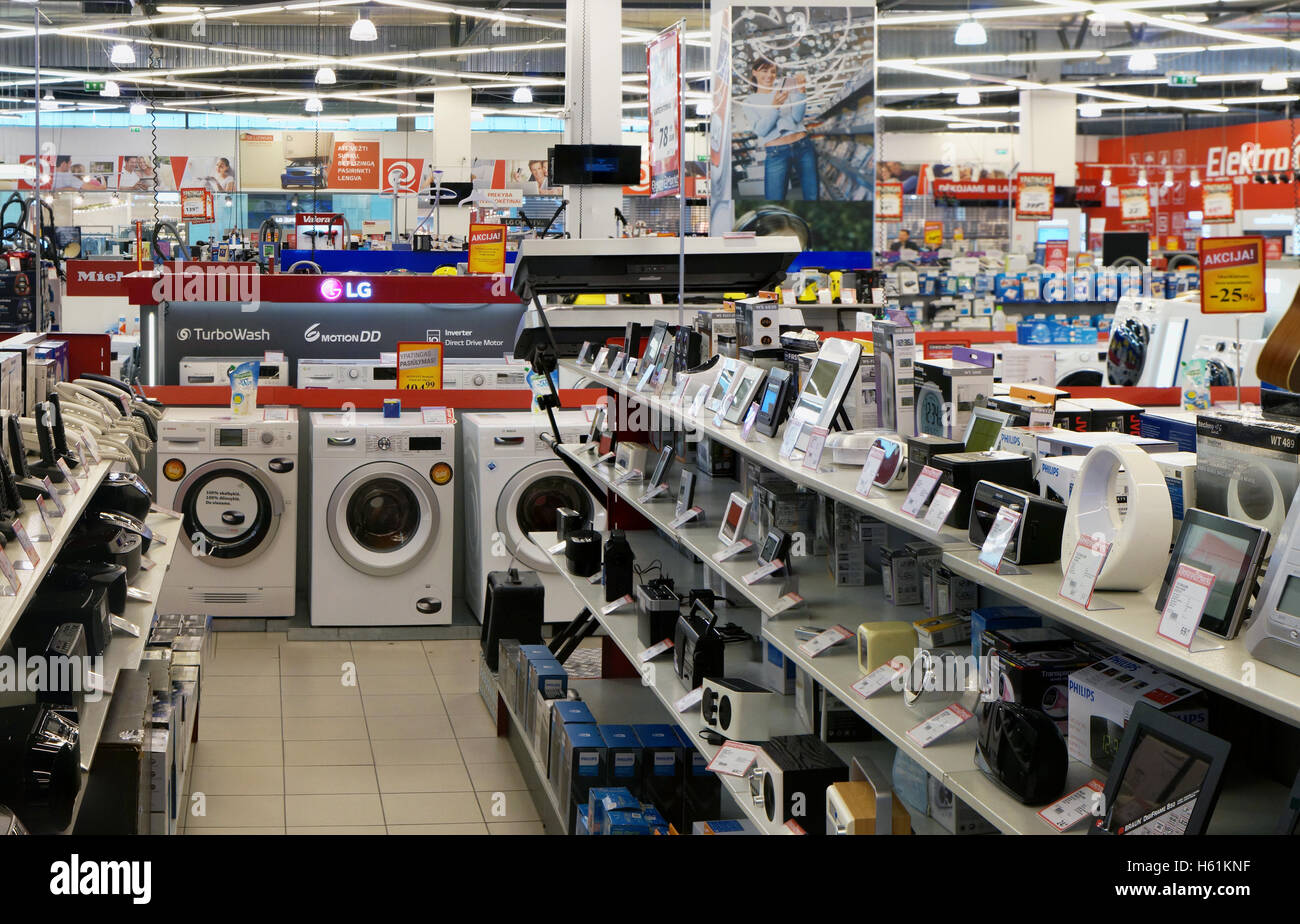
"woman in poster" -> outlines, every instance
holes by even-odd
[[[777,63],[759,56],[751,64],[751,74],[756,91],[743,100],[753,131],[764,150],[764,198],[770,201],[786,200],[792,172],[796,177],[803,200],[817,200],[819,196],[817,153],[804,125],[806,102],[805,75],[801,73],[781,77]]]
[[[229,159],[225,157],[218,157],[215,163],[214,175],[208,178],[210,187],[216,192],[231,193],[236,192],[236,179]]]

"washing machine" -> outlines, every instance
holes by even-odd
[[[453,543],[455,526],[455,425],[447,422],[427,423],[421,411],[406,411],[394,419],[377,412],[317,413],[311,414],[311,623],[316,626],[446,625],[452,622]]]
[[[1261,385],[1256,369],[1259,356],[1266,341],[1262,339],[1239,341],[1219,335],[1200,335],[1189,358],[1210,360],[1211,385],[1233,386],[1237,384],[1237,370],[1241,372],[1241,385],[1245,387]]]
[[[545,619],[549,622],[566,622],[576,616],[584,604],[542,548],[527,538],[528,534],[555,532],[555,511],[561,507],[573,508],[592,520],[597,530],[605,528],[605,509],[540,439],[550,428],[546,415],[527,412],[465,414],[462,420],[462,438],[465,444],[464,485],[467,568],[465,597],[476,617],[481,621],[488,572],[507,569],[513,561],[517,567],[538,572],[545,589]],[[555,416],[564,441],[576,443],[591,429],[583,411],[558,411]]]
[[[229,372],[234,366],[246,362],[259,362],[258,386],[289,386],[289,363],[268,363],[261,357],[253,357],[182,357],[179,364],[179,384],[184,386],[195,385],[229,385]]]
[[[1203,315],[1200,310],[1199,292],[1189,296],[1166,300],[1127,295],[1119,300],[1111,327],[1107,363],[1109,384],[1145,387],[1172,387],[1181,382],[1181,361],[1191,356],[1195,344],[1200,336],[1239,330],[1241,339],[1260,339],[1263,335],[1264,315],[1235,313]]]
[[[1103,344],[1081,344],[1065,346],[1058,345],[1055,349],[1055,364],[1056,386],[1059,388],[1103,386],[1106,382],[1107,368],[1107,345]]]
[[[290,408],[283,420],[264,420],[261,411],[253,418],[232,416],[227,408],[168,408],[158,426],[156,486],[158,505],[181,513],[183,528],[159,600],[158,611],[209,614],[215,617],[285,618],[295,611],[295,570],[300,466],[297,410]]]
[[[481,389],[526,389],[529,366],[523,362],[502,362],[463,361],[446,361],[443,365],[443,389],[451,389],[476,390]]]

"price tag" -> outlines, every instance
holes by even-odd
[[[44,476],[43,483],[49,495],[49,499],[54,506],[54,516],[59,517],[63,517],[66,512],[65,508],[48,476]],[[42,499],[38,498],[38,505]]]
[[[0,571],[8,582],[13,593],[16,594],[21,587],[21,583],[10,559],[3,549],[0,549]]]
[[[638,364],[638,359],[634,357],[629,359],[624,369],[622,379],[624,384],[630,383],[637,370]]]
[[[140,628],[137,624],[132,623],[121,617],[111,617],[111,625],[133,637],[139,637],[141,632]]]
[[[741,439],[747,442],[751,439],[753,429],[756,421],[759,405],[755,402],[747,412],[743,421],[741,431]]]
[[[102,675],[93,671],[87,671],[85,675],[85,684],[89,691],[101,693],[105,692],[105,681]]]
[[[742,580],[748,585],[751,585],[762,579],[771,575],[784,566],[783,562],[778,559],[774,560],[751,571],[742,576]]]
[[[698,506],[694,506],[673,519],[669,524],[669,527],[675,529],[679,528],[698,516],[703,513],[703,509]]]
[[[590,369],[591,373],[599,373],[605,362],[609,352],[607,347],[601,347],[598,351]]]
[[[703,695],[703,686],[696,688],[674,702],[674,707],[679,714],[685,712],[693,707],[698,706],[702,699]]]
[[[609,615],[624,607],[633,603],[633,596],[626,594],[619,598],[606,604],[601,611],[603,615]]]
[[[609,451],[598,457],[593,464],[593,467],[604,464],[615,458],[615,451]]]
[[[778,454],[781,460],[788,460],[794,451],[805,422],[801,419],[790,419],[787,424],[785,434]]]
[[[879,666],[852,685],[852,689],[865,698],[869,698],[889,686],[906,671],[906,663],[900,659],[896,658]]]
[[[661,495],[667,490],[668,486],[665,482],[655,486],[638,497],[638,503],[645,503]]]
[[[581,365],[587,362],[588,354],[591,348],[591,341],[584,341],[581,346],[579,353],[576,359],[576,364]]]
[[[24,526],[18,519],[14,519],[11,524],[16,537],[26,556],[30,568],[34,568],[39,565],[41,559],[34,546]]]
[[[1029,417],[1029,427],[1053,427],[1055,418],[1055,409],[1052,407],[1044,407],[1031,409]]]
[[[793,835],[806,835],[807,833],[803,827],[794,819],[790,819],[783,826],[788,834]]]
[[[621,486],[629,481],[643,477],[643,473],[638,469],[629,469],[621,474],[611,481],[611,484],[616,487]]]
[[[127,592],[127,598],[130,600],[148,603],[153,603],[153,597],[150,592],[140,589],[132,587],[128,587]],[[143,568],[143,560],[145,556],[142,556],[142,570],[148,570]]]
[[[263,422],[287,422],[289,419],[289,410],[287,406],[268,406],[263,409]]]
[[[943,527],[960,494],[960,490],[950,485],[940,485],[923,520],[925,526],[937,532]]]
[[[864,465],[854,491],[864,497],[868,497],[884,458],[884,449],[878,445],[874,445],[869,451],[867,460]]]
[[[43,529],[43,533],[38,537],[39,541],[52,541],[53,533],[42,499],[37,498],[38,511]]]
[[[1160,618],[1157,635],[1190,649],[1192,641],[1216,578],[1213,573],[1201,570],[1186,564],[1180,564]]]
[[[795,298],[795,294],[792,289],[785,287],[780,287],[781,304],[784,306],[794,306],[796,303]]]
[[[789,592],[781,597],[771,608],[771,615],[777,615],[803,603],[805,599],[795,592]]]
[[[642,663],[647,663],[655,658],[671,649],[675,645],[672,640],[667,638],[643,651],[638,656],[638,660]]]
[[[821,459],[829,432],[826,427],[814,427],[810,430],[802,465],[805,470],[819,471]]]
[[[706,768],[716,773],[738,777],[744,777],[758,756],[759,750],[757,746],[738,742],[730,741],[722,746]]]
[[[553,555],[559,554],[565,550],[567,545],[567,541],[560,541],[547,549],[548,554]]]
[[[855,634],[842,625],[837,625],[828,629],[811,639],[799,645],[799,650],[809,657],[814,658],[850,638]]]
[[[1003,505],[999,510],[987,534],[978,559],[981,564],[995,572],[999,570],[1008,545],[1021,518],[1021,512]]]
[[[705,403],[708,393],[710,389],[706,386],[701,388],[696,394],[690,409],[690,414],[692,418],[698,417]]]
[[[1110,544],[1100,537],[1081,536],[1067,566],[1059,592],[1059,596],[1086,608],[1091,601],[1096,581],[1110,551]]]
[[[718,562],[724,562],[745,551],[752,547],[753,543],[750,540],[742,539],[713,554],[713,559]]]
[[[636,393],[642,392],[650,382],[656,370],[656,365],[648,365],[642,373],[640,378],[635,388]]]
[[[82,460],[92,465],[98,465],[100,460],[97,454],[92,448],[89,442],[85,439],[78,437],[77,442]],[[83,465],[83,476],[89,474],[84,471]]]
[[[922,468],[906,497],[901,508],[902,512],[915,518],[920,516],[921,510],[928,501],[942,475],[938,469],[927,465]]]
[[[684,401],[691,376],[683,374],[677,383],[670,397],[670,405],[673,407],[680,407]]]
[[[263,362],[268,363],[283,364],[285,361],[285,354],[281,351],[265,351]]]
[[[65,481],[70,487],[73,494],[77,494],[81,490],[76,478],[72,474],[67,465],[66,461],[61,457],[56,460],[56,465],[61,473],[64,477]]]
[[[735,398],[735,394],[727,394],[724,398],[720,406],[713,419],[713,425],[717,427],[721,427],[734,402]]]
[[[444,406],[430,406],[422,409],[422,422],[426,424],[452,424],[455,422],[452,410]]]
[[[819,305],[833,305],[833,300],[830,289],[825,287],[819,288],[817,293]]]
[[[620,353],[613,361],[610,365],[609,374],[612,377],[617,376],[622,370],[628,355],[625,353]]]
[[[602,571],[598,571],[588,577],[589,584],[593,585],[600,585],[603,581],[603,575]]]
[[[649,293],[649,301],[652,306],[662,306],[664,303],[662,293],[654,292]]]
[[[1038,812],[1040,817],[1059,832],[1065,832],[1085,819],[1095,817],[1104,792],[1104,784],[1097,779],[1093,779],[1078,789]]]
[[[973,713],[966,709],[959,703],[953,703],[942,711],[907,731],[908,736],[922,748],[926,747],[960,726],[973,717]]]

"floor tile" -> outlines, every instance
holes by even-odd
[[[330,656],[316,656],[288,654],[281,661],[280,670],[281,676],[319,676],[344,677],[347,664],[356,662],[348,655]]]
[[[488,835],[487,826],[480,822],[478,823],[446,824],[438,824],[388,825],[388,831],[389,835],[435,835],[439,836],[452,835]]]
[[[473,793],[390,793],[381,796],[387,825],[471,823],[484,821],[478,802]]]
[[[360,765],[372,762],[371,746],[369,740],[360,739],[356,740],[322,740],[302,741],[292,740],[283,742],[285,766],[331,766]]]
[[[452,726],[448,717],[439,715],[386,716],[368,716],[364,719],[369,731],[369,737],[373,740],[409,738],[414,739],[433,739],[454,737]]]
[[[360,690],[356,684],[345,684],[340,674],[328,676],[294,675],[281,677],[280,686],[284,695],[346,695],[359,696]]]
[[[359,740],[367,738],[366,720],[360,716],[329,716],[325,717],[285,717],[283,737],[285,741]]]
[[[454,738],[432,740],[400,739],[370,741],[374,762],[377,766],[414,764],[462,764],[461,750]]]
[[[427,654],[427,660],[435,674],[448,673],[462,673],[479,670],[479,659],[476,651],[472,654],[444,653],[431,653]]]
[[[528,788],[517,762],[511,761],[494,763],[476,763],[468,764],[468,774],[474,789],[481,792],[520,790]]]
[[[479,677],[477,672],[440,673],[435,674],[439,689],[444,695],[451,694],[464,694],[477,692],[479,685]]]
[[[465,715],[451,716],[450,719],[456,738],[474,738],[497,737],[497,725],[485,711],[478,715]]]
[[[307,641],[299,640],[283,642],[279,645],[278,649],[282,657],[289,653],[304,655],[311,657],[341,656],[346,657],[353,653],[352,644],[347,641]]]
[[[237,695],[208,693],[202,696],[202,713],[205,718],[216,717],[269,717],[281,715],[281,705],[279,695]]]
[[[375,766],[368,763],[359,765],[323,766],[289,766],[284,768],[284,792],[293,795],[378,793]]]
[[[278,677],[281,669],[278,659],[274,658],[247,660],[237,655],[223,657],[219,655],[203,663],[203,670],[211,677]]]
[[[368,674],[361,677],[359,682],[364,695],[420,694],[420,693],[437,694],[441,691],[431,672],[425,674]]]
[[[363,692],[362,699],[367,717],[379,716],[446,715],[441,695],[434,693],[394,694],[367,694]]]
[[[466,764],[502,762],[514,762],[515,758],[508,741],[504,738],[467,738],[458,740],[459,747]]]
[[[282,732],[280,717],[217,717],[201,716],[199,723],[199,736],[201,741],[232,740],[269,740],[280,741]]]
[[[385,819],[379,796],[373,793],[361,794],[285,795],[285,814],[286,824],[295,826],[384,825]]]
[[[487,708],[482,698],[478,693],[444,694],[442,698],[447,714],[454,717],[464,715],[487,715]]]
[[[189,783],[191,792],[202,793],[209,797],[215,795],[281,795],[284,791],[284,768],[278,763],[272,766],[212,766],[198,764],[193,769]]]
[[[233,649],[260,648],[268,648],[273,649],[287,642],[287,633],[257,632],[224,632],[218,631],[214,633],[216,641],[216,650],[220,652]]]
[[[296,717],[358,717],[364,714],[360,696],[345,694],[285,694],[282,699],[285,719]]]
[[[203,675],[202,688],[202,695],[240,695],[279,696],[281,688],[281,678],[273,675],[261,676],[214,676],[205,671]]]
[[[491,835],[546,835],[544,825],[538,820],[537,822],[489,822],[487,826]]]
[[[524,822],[541,820],[529,791],[514,791],[477,792],[477,797],[485,820],[489,822]]]
[[[482,646],[478,639],[435,639],[422,641],[421,644],[427,653],[434,654],[460,653],[466,656],[478,656]]]
[[[359,836],[388,835],[388,829],[382,825],[358,825],[354,826],[291,826],[287,828],[286,833],[290,835],[322,835],[345,836]]]
[[[398,640],[394,641],[355,641],[351,643],[355,654],[416,654],[424,652],[424,643],[418,640]]]
[[[206,827],[282,826],[285,821],[285,797],[278,795],[212,795],[205,799],[203,815],[195,816],[191,810],[186,822],[187,830]]]
[[[283,763],[284,745],[277,735],[276,740],[201,740],[195,744],[194,759],[194,767],[209,766],[259,766],[278,765]],[[206,718],[201,724],[206,726]]]
[[[432,673],[432,669],[422,652],[389,654],[379,652],[375,653],[354,655],[353,659],[359,671],[364,675],[379,675],[412,674],[423,675]]]
[[[279,835],[283,835],[287,832],[283,826],[275,827],[260,826],[256,827],[201,827],[187,827],[183,832],[185,836],[209,836],[213,835],[236,836]]]
[[[456,792],[471,792],[472,788],[469,776],[463,764],[428,764],[382,765],[377,767],[380,792],[387,793]]]

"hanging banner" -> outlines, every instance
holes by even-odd
[[[507,227],[502,224],[472,223],[469,228],[468,247],[468,273],[473,274],[501,274],[505,273]]]
[[[405,341],[397,343],[398,390],[413,390],[442,389],[443,344],[439,342],[412,342]]]
[[[1235,218],[1235,206],[1236,184],[1230,181],[1206,181],[1202,187],[1202,209],[1204,222],[1232,222]]]
[[[1011,181],[1005,178],[995,177],[977,180],[967,180],[935,179],[932,184],[935,200],[948,199],[974,201],[995,201],[1005,204],[1011,192]]]
[[[193,222],[210,222],[214,220],[214,205],[212,192],[205,188],[184,188],[179,191],[182,220]]]
[[[1265,257],[1264,240],[1259,236],[1243,237],[1202,238],[1198,245],[1201,280],[1201,311],[1208,314],[1231,313],[1256,313],[1265,311],[1264,272]]]
[[[901,220],[903,216],[903,185],[899,183],[877,183],[877,217],[882,220]]]
[[[1016,178],[1016,192],[1015,203],[1017,220],[1032,220],[1051,219],[1053,215],[1054,195],[1054,173],[1019,173]]]
[[[647,44],[648,101],[650,150],[649,155],[651,199],[677,195],[682,186],[681,64],[682,42],[680,25],[676,25],[661,33]]]
[[[943,222],[939,221],[925,221],[923,228],[923,242],[927,247],[936,248],[940,247],[943,242]]]
[[[1149,221],[1151,216],[1151,205],[1148,191],[1149,187],[1135,185],[1118,187],[1122,221],[1136,223]]]

